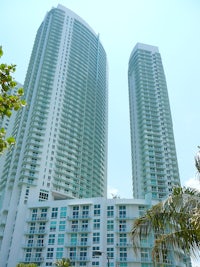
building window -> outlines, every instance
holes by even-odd
[[[31,253],[26,253],[25,255],[26,261],[30,261],[29,260],[31,257]]]
[[[88,218],[89,214],[89,206],[83,206],[82,211],[82,217],[84,218]]]
[[[41,223],[39,223],[39,233],[44,233],[45,232],[45,226],[46,226],[45,222],[41,222]],[[41,214],[42,215],[42,214]],[[42,217],[42,216],[41,217]]]
[[[31,223],[30,225],[29,232],[30,234],[35,233],[35,223]]]
[[[100,249],[100,247],[99,246],[95,246],[91,249],[94,251],[99,251]]]
[[[127,235],[125,234],[120,234],[119,237],[120,246],[123,246],[127,244]]]
[[[63,257],[63,248],[57,248],[56,255],[56,259],[62,259]]]
[[[107,255],[108,257],[113,259],[114,257],[114,248],[112,247],[108,248],[107,249]]]
[[[81,234],[81,240],[80,238],[81,245],[85,245],[83,246],[87,245],[88,235],[86,234]]]
[[[89,210],[83,210],[82,213],[82,217],[84,218],[88,218],[89,214]]]
[[[99,261],[94,261],[96,262],[92,262],[92,266],[99,266]]]
[[[42,209],[41,212],[41,218],[46,218],[47,216],[47,209]]]
[[[58,214],[58,208],[52,208],[51,218],[56,219]]]
[[[75,260],[76,256],[76,247],[72,247],[74,248],[70,248],[70,252],[69,257],[71,260]]]
[[[107,245],[113,245],[114,243],[114,234],[112,233],[108,233],[107,236]]]
[[[122,263],[121,262],[119,266],[122,267],[127,267],[127,263],[123,262]]]
[[[100,216],[100,207],[101,209],[100,204],[96,205],[94,205],[94,216]]]
[[[51,262],[46,262],[46,266],[52,266],[53,263]]]
[[[119,206],[119,217],[121,218],[125,218],[126,216],[126,206]]]
[[[64,221],[60,221],[59,227],[59,231],[65,231],[65,227],[66,227],[65,223],[67,222]]]
[[[59,245],[64,245],[64,234],[58,234],[58,238],[57,243]]]
[[[72,231],[76,232],[77,230],[78,232],[78,220],[73,220],[71,225]]]
[[[82,229],[83,230],[84,230],[88,229],[88,220],[82,220],[82,227],[81,225]]]
[[[120,260],[122,261],[126,261],[127,259],[127,249],[125,248],[120,248]]]
[[[50,230],[51,232],[56,231],[56,221],[51,221],[50,226]]]
[[[100,228],[100,219],[94,219],[93,224],[93,229],[95,230],[99,230]]]
[[[53,259],[53,256],[54,248],[48,248],[47,251],[47,259]]]
[[[73,207],[73,218],[76,219],[78,218],[79,212],[79,208],[80,207],[77,206]]]
[[[145,210],[145,206],[140,206],[138,207],[139,211],[139,216],[142,216],[145,212],[146,208]]]
[[[50,245],[54,245],[55,243],[55,234],[51,234],[49,235],[48,244]]]
[[[42,253],[42,249],[41,248],[37,248],[36,250],[35,257],[37,258],[41,258]]]
[[[80,266],[86,266],[86,262],[80,262]]]
[[[108,206],[107,209],[107,217],[113,217],[114,215],[114,206]]]
[[[67,214],[67,207],[61,207],[60,212],[60,218],[66,218]]]
[[[38,236],[37,241],[37,245],[41,247],[43,247],[44,239],[44,235],[38,235],[37,238]]]
[[[100,242],[100,233],[93,233],[93,243],[96,244]]]
[[[39,195],[39,201],[46,200],[48,200],[48,193],[42,192],[40,192]]]
[[[149,252],[147,248],[141,248],[141,260],[146,261],[149,259]]]
[[[125,232],[126,230],[126,221],[124,220],[120,220],[119,223],[119,231],[121,232]]]
[[[114,221],[112,220],[108,220],[107,223],[107,231],[113,231],[114,229]]]
[[[76,245],[77,241],[77,234],[71,234],[71,245]]]
[[[86,260],[87,256],[87,248],[80,248],[80,260]]]

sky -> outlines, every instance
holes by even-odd
[[[124,198],[132,198],[131,161],[129,117],[128,84],[127,74],[129,57],[134,46],[138,42],[158,46],[161,55],[166,77],[173,121],[175,141],[181,181],[182,185],[194,185],[198,188],[200,183],[196,178],[196,171],[194,165],[194,157],[200,144],[200,71],[200,0],[194,0],[97,0],[62,0],[58,1],[50,0],[1,0],[0,16],[1,20],[0,29],[0,43],[3,47],[4,53],[1,62],[17,64],[17,70],[14,75],[16,80],[23,83],[24,81],[36,33],[45,15],[52,7],[56,7],[59,3],[75,12],[87,22],[99,36],[107,54],[109,69],[109,113],[108,136],[108,185],[109,197],[112,193]]]

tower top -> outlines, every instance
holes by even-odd
[[[132,57],[136,50],[140,49],[149,51],[155,53],[159,53],[159,50],[157,46],[154,46],[146,44],[141,43],[137,43],[133,49],[131,53],[130,58]]]
[[[96,33],[87,22],[74,12],[71,10],[60,4],[58,4],[57,7],[58,9],[62,10],[67,13],[72,17],[78,20],[79,21],[89,29],[94,35],[98,36],[99,34]]]

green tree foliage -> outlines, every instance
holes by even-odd
[[[55,266],[60,267],[70,267],[71,265],[70,266],[70,261],[67,257],[67,259],[65,258],[60,259],[62,260],[57,260],[55,264]]]
[[[196,189],[176,187],[166,201],[158,203],[150,209],[141,217],[135,220],[131,233],[134,247],[136,251],[140,246],[140,240],[141,236],[146,237],[151,233],[154,233],[155,240],[154,241],[154,245],[152,251],[152,257],[155,262],[165,262],[168,249],[172,247],[177,256],[181,253],[199,258],[200,240],[200,192]]]
[[[13,110],[17,111],[22,107],[26,105],[26,101],[21,99],[21,98],[23,94],[23,89],[21,88],[13,95],[11,91],[11,90],[15,88],[17,84],[11,75],[16,69],[16,65],[11,65],[3,64],[4,63],[0,64],[0,117],[3,119],[4,116],[10,117],[12,114]],[[1,153],[8,147],[14,144],[16,140],[12,137],[10,137],[6,138],[6,132],[4,128],[0,128],[0,153]],[[0,58],[2,57],[3,53],[2,47],[0,47]]]

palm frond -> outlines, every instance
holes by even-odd
[[[198,251],[200,248],[200,192],[196,189],[176,187],[173,191],[171,196],[165,201],[157,204],[147,211],[142,217],[135,220],[131,234],[133,242],[134,250],[138,251],[140,244],[140,240],[142,236],[147,236],[151,233],[153,233],[155,242],[153,249],[152,256],[155,261],[161,261],[165,259],[166,249],[169,250],[169,247],[174,248],[178,255],[182,252],[188,253],[195,257],[199,256]]]
[[[154,246],[152,252],[152,258],[155,259],[155,257],[159,255],[159,260],[163,262],[163,255],[165,255],[166,249],[170,250],[172,247],[177,257],[180,253],[184,253],[189,254],[194,257],[198,257],[199,256],[199,252],[198,251],[200,248],[199,239],[198,241],[197,236],[196,229],[189,229],[186,234],[185,231],[178,231],[166,234],[161,235],[160,237],[155,240]]]

